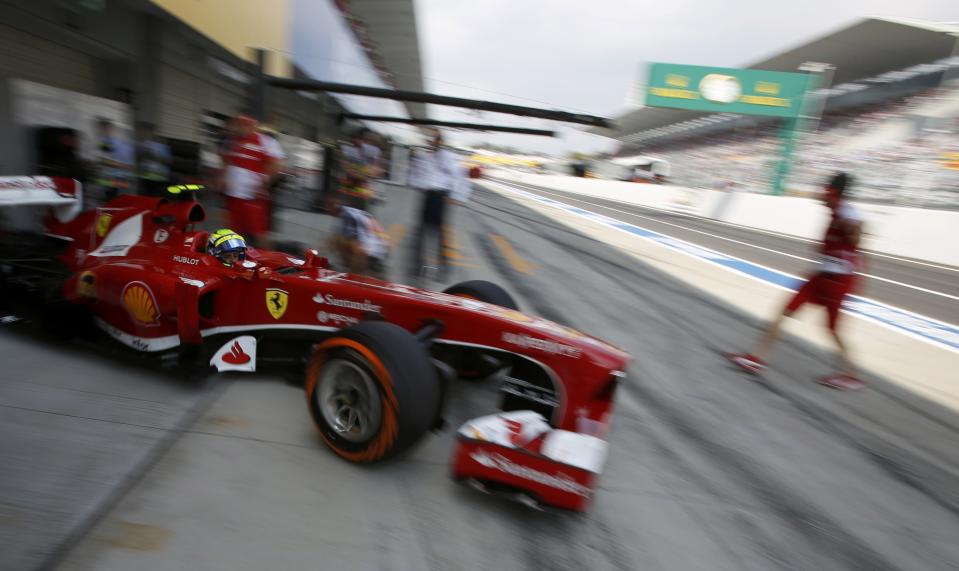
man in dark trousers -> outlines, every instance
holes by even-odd
[[[449,273],[448,246],[446,242],[444,228],[448,224],[447,205],[451,202],[464,202],[468,193],[468,182],[455,153],[443,145],[443,138],[439,130],[434,129],[430,131],[431,139],[426,149],[417,149],[413,155],[409,177],[411,186],[422,193],[412,266],[412,272],[415,277],[424,277],[427,269],[424,251],[431,243],[435,244],[438,269],[436,280],[445,283]]]

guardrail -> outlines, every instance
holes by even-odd
[[[819,201],[810,198],[788,197],[649,184],[495,170],[488,173],[490,177],[593,197],[698,216],[744,226],[816,240],[820,239],[828,221],[828,211]],[[863,247],[872,251],[959,267],[959,250],[956,246],[959,226],[959,211],[926,209],[863,203],[856,203],[866,217]]]

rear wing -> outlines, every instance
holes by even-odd
[[[74,179],[55,177],[23,176],[0,177],[0,208],[12,206],[50,206],[56,219],[62,222],[69,221],[79,214],[82,208],[82,184]]]

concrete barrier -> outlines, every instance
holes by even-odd
[[[544,175],[497,170],[487,173],[490,177],[614,201],[695,215],[739,225],[817,240],[821,238],[828,220],[828,210],[818,201],[810,198],[786,197],[626,182],[553,175]],[[863,247],[872,251],[959,267],[959,211],[951,211],[856,203],[866,218]]]

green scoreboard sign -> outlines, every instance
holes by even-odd
[[[812,88],[815,77],[804,73],[792,73],[747,69],[721,68],[674,64],[652,63],[646,93],[646,105],[656,107],[670,107],[705,112],[771,116],[796,118],[801,114],[806,91]]]

